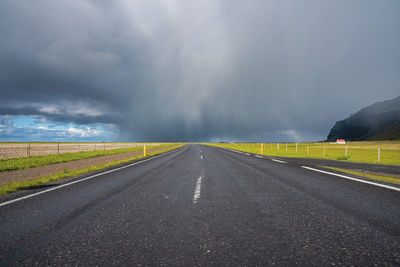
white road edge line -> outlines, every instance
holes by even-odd
[[[201,185],[202,177],[201,175],[200,178],[199,176],[196,182],[196,186],[193,198],[193,204],[196,204],[197,203],[199,198],[200,198],[201,189]]]
[[[286,164],[287,162],[275,159],[270,159],[275,162],[282,163]]]
[[[359,179],[343,175],[326,171],[321,170],[305,166],[300,166],[303,168],[314,171],[318,172],[335,176],[351,180],[359,182],[373,185],[384,188],[389,189],[400,192],[400,188],[382,184],[364,180]]]
[[[168,152],[155,156],[151,158],[145,159],[144,160],[120,167],[90,176],[85,178],[68,183],[48,189],[35,193],[15,199],[1,203],[0,202],[0,207],[2,207],[16,202],[36,196],[62,188],[74,184],[89,180],[99,176],[113,172],[126,168],[142,163],[146,162],[171,153],[176,152],[176,150]]]
[[[246,154],[246,153],[239,151],[227,148],[219,147],[220,148],[224,149],[237,153],[242,154]]]
[[[220,148],[234,152],[247,155],[250,156],[251,154],[235,150],[227,148],[222,147],[218,147]],[[285,164],[289,163],[288,162],[280,160],[274,159],[270,159],[273,161]],[[260,158],[266,158],[264,157],[256,154],[253,156]]]

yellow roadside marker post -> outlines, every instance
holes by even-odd
[[[261,144],[261,152],[260,150],[261,153],[259,154],[263,154],[263,144]]]
[[[143,156],[146,157],[146,145],[144,145],[143,148]]]

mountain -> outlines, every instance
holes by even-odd
[[[337,121],[331,130],[327,138],[328,141],[335,141],[342,138],[350,141],[373,140],[400,140],[400,96],[390,100],[375,103],[362,109],[356,113],[341,121]]]

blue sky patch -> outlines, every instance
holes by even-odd
[[[22,141],[26,142],[35,141],[90,141],[96,142],[107,141],[107,142],[116,140],[115,131],[114,127],[102,123],[92,124],[83,124],[79,125],[72,123],[54,122],[46,120],[44,117],[36,116],[0,116],[0,141]]]

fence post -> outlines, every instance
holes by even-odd
[[[309,153],[309,145],[307,145],[307,156]]]
[[[279,143],[277,143],[277,149],[279,152]]]
[[[323,156],[324,158],[326,154],[325,147],[325,143],[323,146]]]
[[[105,148],[105,144],[103,144],[103,148],[104,152],[106,149]]]
[[[60,154],[60,149],[59,145],[60,145],[58,141],[57,147],[58,155]]]
[[[146,157],[146,145],[144,145],[143,148],[143,156]]]
[[[27,149],[27,157],[30,157],[30,144],[28,144]]]
[[[298,151],[298,143],[296,143],[296,154]]]
[[[348,154],[348,150],[346,145],[345,150],[345,156],[346,158]]]
[[[378,162],[380,162],[380,148],[378,146]]]
[[[288,149],[288,144],[286,142],[286,153]]]

